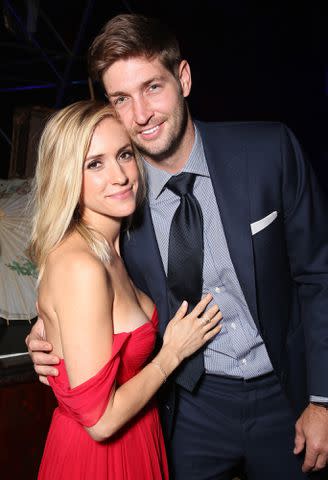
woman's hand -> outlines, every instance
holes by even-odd
[[[212,294],[207,294],[195,307],[190,313],[186,315],[188,306],[188,302],[184,301],[173,318],[168,324],[163,337],[163,350],[169,350],[177,356],[178,363],[180,363],[187,357],[191,355],[204,345],[212,338],[219,333],[222,327],[218,322],[222,319],[222,315],[217,305],[212,306],[204,314],[204,311],[212,299]]]
[[[197,305],[191,313],[187,314],[188,303],[184,302],[168,325],[164,335],[163,346],[155,358],[138,373],[115,391],[103,415],[96,425],[86,430],[97,441],[102,441],[112,436],[138,412],[139,412],[161,387],[168,377],[179,365],[185,358],[201,347],[221,330],[221,326],[217,325],[222,316],[217,305],[210,308],[204,313],[205,309],[212,299],[212,295],[207,295]]]

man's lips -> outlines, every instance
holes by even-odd
[[[137,132],[140,137],[147,140],[155,138],[158,136],[161,130],[164,123],[165,122],[162,122],[158,124],[153,126],[150,126],[141,130]]]
[[[149,135],[155,133],[158,129],[159,131],[160,126],[158,125],[155,126],[148,129],[144,130],[141,131],[141,134],[145,135]]]

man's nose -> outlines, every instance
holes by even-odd
[[[142,98],[138,98],[140,99],[135,100],[133,105],[134,111],[133,110],[134,116],[134,121],[139,125],[146,125],[149,121],[150,119],[153,115],[153,111],[149,103],[146,99]]]

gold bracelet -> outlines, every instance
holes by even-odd
[[[155,360],[152,360],[150,363],[154,364],[161,372],[163,376],[163,383],[162,381],[163,385],[167,380],[168,376],[166,372],[159,362]]]

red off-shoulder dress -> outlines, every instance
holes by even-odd
[[[96,375],[77,387],[70,388],[64,361],[59,364],[59,375],[48,379],[58,401],[58,406],[54,412],[38,476],[38,480],[168,480],[168,469],[162,432],[155,400],[151,400],[146,407],[114,436],[102,443],[95,442],[82,427],[94,425],[102,415],[107,405],[114,383],[121,385],[137,374],[146,363],[154,347],[158,319],[156,309],[151,320],[130,333],[122,333],[114,335],[112,355],[108,362]]]

